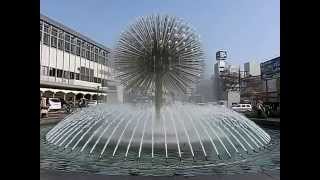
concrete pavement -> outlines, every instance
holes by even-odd
[[[280,180],[280,179],[279,175],[274,175],[267,173],[259,173],[255,174],[255,173],[227,175],[213,175],[203,176],[205,175],[197,176],[126,176],[128,175],[120,176],[116,175],[112,176],[107,175],[89,174],[77,173],[73,173],[57,172],[40,170],[40,180],[95,180],[164,180],[168,179],[177,180],[187,180],[185,179],[192,180]]]

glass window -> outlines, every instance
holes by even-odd
[[[75,78],[76,80],[80,80],[80,74],[79,73],[75,73]]]
[[[58,36],[60,39],[64,39],[64,32],[61,30],[59,30],[59,35]]]
[[[93,69],[89,69],[90,71],[90,75],[89,73],[90,77],[90,82],[93,82],[94,80],[94,70]]]
[[[70,41],[71,38],[69,34],[65,33],[65,41],[71,42]]]
[[[91,54],[90,60],[94,61],[94,53],[93,52],[89,53]]]
[[[102,64],[103,64],[103,57],[101,56],[99,56],[99,63]]]
[[[77,39],[77,46],[81,46],[81,40],[79,39]]]
[[[94,54],[94,61],[97,62],[98,62],[98,55],[96,54]]]
[[[65,79],[69,79],[70,73],[69,71],[65,71],[63,72],[63,76]]]
[[[89,81],[89,68],[85,68],[85,76],[86,74],[85,79],[87,81]]]
[[[76,77],[74,75],[76,74],[74,72],[70,72],[70,79],[74,79]]]
[[[50,68],[49,72],[49,76],[55,76],[56,72],[56,69],[54,68]]]
[[[57,77],[60,77],[61,79],[63,72],[63,71],[59,69],[57,71]]]
[[[79,56],[80,56],[80,47],[78,46],[76,46],[76,55]]]
[[[44,33],[44,38],[43,43],[47,45],[49,45],[49,40],[50,42],[49,35],[46,33]]]
[[[57,37],[57,29],[53,27],[51,33],[51,35]]]
[[[71,43],[74,44],[76,43],[76,37],[72,36],[71,37]]]
[[[70,43],[69,42],[65,42],[65,50],[66,52],[70,52]]]
[[[73,44],[71,44],[71,52],[72,54],[76,54],[75,49],[75,45]]]
[[[40,41],[42,41],[42,31],[40,31]]]
[[[64,45],[63,40],[59,39],[58,40],[58,49],[63,50],[64,50]]]
[[[86,52],[87,51],[83,48],[82,47],[81,53],[81,57],[84,57],[85,59]]]
[[[41,71],[43,76],[44,75],[48,76],[49,74],[49,67],[45,66],[41,66]]]
[[[51,27],[47,24],[44,24],[44,32],[49,33],[49,27]]]
[[[56,48],[57,46],[57,38],[53,36],[51,36],[51,46]]]
[[[89,61],[90,59],[90,51],[87,50],[86,53],[86,57]]]
[[[85,80],[85,76],[86,72],[85,71],[85,67],[80,67],[80,80],[86,81]]]
[[[99,52],[98,48],[95,48],[95,53],[98,54],[98,50]]]
[[[40,31],[42,31],[43,23],[40,19]]]

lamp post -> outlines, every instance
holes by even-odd
[[[99,94],[100,86],[97,86],[97,101],[99,104]]]

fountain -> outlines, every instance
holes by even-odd
[[[193,29],[181,20],[174,17],[157,15],[139,18],[137,22],[129,27],[127,31],[123,32],[115,50],[113,62],[115,68],[119,72],[118,76],[127,91],[139,89],[146,93],[154,93],[154,107],[149,103],[136,105],[130,104],[100,104],[94,107],[84,109],[67,117],[53,128],[46,135],[46,139],[49,143],[67,150],[83,152],[101,159],[107,159],[119,156],[126,158],[131,154],[140,161],[149,157],[153,160],[161,158],[165,159],[176,158],[180,160],[187,159],[215,162],[223,160],[227,162],[233,158],[243,157],[263,150],[272,139],[265,131],[242,115],[222,106],[212,105],[206,105],[202,106],[189,103],[175,102],[164,102],[164,97],[171,93],[181,94],[186,93],[197,83],[203,70],[203,55],[199,38],[195,34]]]

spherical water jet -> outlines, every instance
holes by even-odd
[[[154,102],[156,115],[156,119],[160,119],[160,113],[163,102],[163,98],[164,94],[170,92],[185,93],[198,81],[203,70],[203,53],[200,42],[195,33],[192,29],[176,17],[155,15],[139,18],[136,23],[130,26],[127,31],[122,33],[114,54],[114,66],[120,73],[118,77],[121,79],[122,84],[126,86],[126,90],[140,89],[154,92]]]

